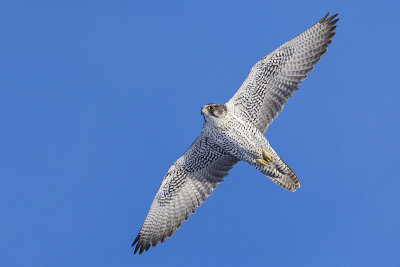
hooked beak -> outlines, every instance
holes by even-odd
[[[205,114],[207,111],[208,110],[204,107],[202,107],[201,112],[202,117],[203,115],[204,123],[206,123],[206,118]]]

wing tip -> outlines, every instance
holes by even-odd
[[[330,15],[329,17],[330,13],[329,11],[325,16],[318,21],[318,23],[330,23],[334,21],[336,21],[333,23],[336,23],[339,19],[334,20],[338,15],[338,13],[335,14],[331,16]]]
[[[332,32],[336,29],[336,25],[335,24],[339,21],[338,14],[335,14],[329,17],[330,13],[328,12],[324,17],[317,22],[317,24],[324,24],[328,26],[330,32]],[[329,37],[330,38],[334,37],[333,36],[333,35]]]
[[[134,247],[136,243],[136,246],[134,250],[134,254],[136,254],[139,250],[139,255],[141,255],[145,249],[146,251],[150,248],[151,244],[150,243],[146,243],[141,240],[141,236],[140,233],[139,233],[133,242],[131,246],[132,247]]]
[[[139,233],[136,237],[131,246],[132,247],[136,246],[134,250],[134,254],[138,253],[140,256],[144,251],[148,251],[152,245],[154,247],[158,244],[159,240],[162,244],[168,237],[171,237],[177,229],[181,226],[182,222],[180,223],[179,223],[176,229],[170,229],[170,231],[163,234],[160,239],[148,241],[145,241],[141,234]]]
[[[140,233],[139,233],[133,242],[131,246],[132,247],[134,247],[135,244],[137,243],[137,244],[134,250],[134,254],[136,254],[140,246],[140,242],[139,241],[140,237]]]
[[[335,14],[329,17],[330,13],[329,12],[316,24],[322,24],[326,27],[327,31],[326,32],[327,36],[325,38],[326,41],[325,44],[331,44],[332,42],[332,40],[331,40],[335,35],[336,33],[334,32],[337,26],[336,25],[337,22],[339,21],[338,14]]]
[[[318,23],[321,23],[325,21],[330,14],[330,12],[328,12],[325,16],[318,21]]]

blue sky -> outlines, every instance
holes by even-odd
[[[230,266],[396,266],[400,261],[399,162],[399,41],[398,1],[266,1],[94,1],[0,1],[0,146],[0,204],[2,216],[0,222],[0,266],[189,266],[219,265]],[[139,230],[158,187],[169,166],[187,149],[200,132],[203,120],[200,114],[201,106],[210,102],[225,103],[241,84],[253,64],[266,54],[313,24],[329,11],[340,14],[340,20],[332,45],[266,133],[268,140],[300,178],[302,186],[295,194],[281,189],[257,171],[240,162],[214,193],[171,238],[140,256],[134,255],[130,245]]]

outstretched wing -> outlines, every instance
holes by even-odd
[[[335,25],[338,19],[334,20],[337,15],[332,16],[328,18],[329,13],[310,28],[284,44],[260,60],[253,66],[246,79],[242,85],[229,102],[235,106],[235,111],[244,118],[252,122],[260,131],[264,133],[272,121],[283,108],[283,106],[298,88],[299,84],[306,78],[307,73],[311,71],[315,65],[326,51],[327,47],[335,33],[333,32],[336,27]]]
[[[228,173],[228,172],[238,161],[236,158],[226,154],[222,149],[211,141],[206,132],[202,132],[195,142],[191,146],[170,168],[165,176],[153,201],[140,231],[132,245],[133,246],[137,243],[134,253],[139,250],[139,254],[148,249],[152,246],[156,246],[159,241],[164,242],[166,238],[171,236],[184,220],[187,220],[190,214],[195,212],[196,208],[202,204],[207,198]]]

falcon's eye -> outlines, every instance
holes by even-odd
[[[210,110],[214,110],[215,107],[213,106],[209,106],[208,109]]]

